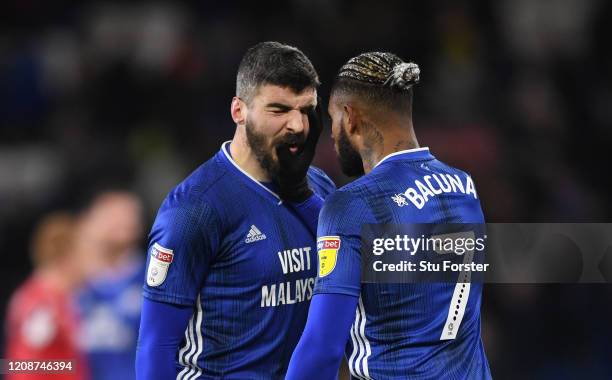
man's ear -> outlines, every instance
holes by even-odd
[[[360,115],[358,110],[352,104],[347,103],[343,105],[343,110],[344,116],[346,123],[346,130],[347,134],[352,135],[356,133],[360,133],[359,127]]]
[[[236,125],[244,125],[246,120],[247,111],[246,108],[246,104],[239,98],[235,96],[232,100],[230,112],[231,112],[231,116]]]

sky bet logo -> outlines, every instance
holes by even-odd
[[[339,247],[340,241],[339,239],[336,239],[332,240],[320,240],[318,243],[317,248],[318,250],[327,249],[338,249]]]
[[[172,263],[173,259],[173,255],[172,251],[161,247],[156,245],[154,245],[151,251],[152,257],[153,257],[158,260],[168,264]]]
[[[324,277],[332,272],[336,265],[338,251],[340,247],[341,241],[338,236],[322,236],[317,241],[317,247],[319,263],[319,271],[318,273],[319,277]]]
[[[163,247],[159,243],[155,243],[150,251],[151,256],[149,262],[147,272],[147,284],[153,287],[160,286],[165,281],[170,265],[173,260],[173,250]]]

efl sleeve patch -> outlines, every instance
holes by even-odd
[[[318,277],[324,277],[330,274],[334,269],[336,265],[338,251],[340,247],[341,241],[339,236],[325,236],[318,238],[317,243],[318,258],[319,262],[319,266]]]
[[[152,247],[150,253],[151,256],[147,272],[147,284],[152,287],[160,286],[165,281],[169,267],[173,260],[173,250],[163,247],[156,242]]]

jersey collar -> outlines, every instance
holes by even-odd
[[[434,158],[429,151],[429,147],[420,147],[422,148],[417,148],[399,151],[390,154],[381,159],[374,167],[373,169],[385,162],[389,162],[401,159],[404,160],[417,160],[432,159]]]
[[[252,185],[257,192],[264,193],[268,197],[272,197],[276,201],[278,205],[283,204],[280,196],[261,183],[241,168],[238,165],[231,156],[229,152],[229,145],[231,142],[231,140],[222,143],[220,155],[223,160],[227,162],[229,168],[233,171],[238,175],[243,177],[246,181],[248,183]]]

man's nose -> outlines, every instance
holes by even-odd
[[[288,115],[289,119],[287,123],[287,129],[295,134],[303,133],[307,135],[309,126],[308,117],[306,114],[301,112],[297,110],[291,110]]]

